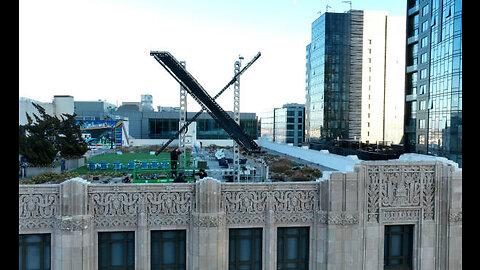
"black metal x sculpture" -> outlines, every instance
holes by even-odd
[[[196,120],[201,114],[204,111],[208,112],[215,121],[247,152],[259,152],[261,149],[246,133],[215,101],[230,85],[234,84],[238,77],[260,57],[261,53],[259,52],[241,71],[237,73],[223,89],[213,98],[208,94],[205,90],[187,70],[167,51],[151,51],[150,55],[154,57],[185,90],[201,105],[202,109],[192,118],[168,141],[156,152],[156,156],[161,152],[182,132],[187,128],[189,124]]]

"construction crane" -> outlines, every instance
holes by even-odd
[[[157,155],[161,152],[184,130],[197,118],[205,111],[210,114],[213,119],[247,152],[259,152],[260,148],[232,118],[215,102],[215,99],[219,97],[228,87],[236,82],[237,78],[257,60],[261,56],[260,52],[239,72],[227,84],[213,99],[189,72],[167,51],[151,51],[150,55],[154,57],[181,86],[185,88],[190,95],[201,105],[202,109],[196,115],[186,122],[176,134],[155,153]]]

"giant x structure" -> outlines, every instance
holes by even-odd
[[[151,51],[150,55],[154,57],[169,73],[201,106],[202,110],[195,115],[192,119],[188,120],[186,124],[180,128],[180,130],[156,152],[156,156],[161,152],[191,123],[204,111],[208,112],[215,121],[246,151],[251,153],[260,151],[260,148],[246,133],[218,104],[215,99],[223,93],[230,85],[234,84],[240,75],[260,57],[260,52],[239,72],[235,75],[225,87],[213,98],[208,94],[205,90],[189,72],[167,51]]]

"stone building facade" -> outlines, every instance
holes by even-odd
[[[409,225],[413,238],[410,242],[409,269],[462,269],[462,172],[452,166],[438,162],[421,162],[377,161],[358,163],[352,172],[330,174],[327,179],[315,182],[251,183],[225,183],[209,178],[193,183],[157,184],[92,184],[81,179],[74,179],[55,185],[20,185],[19,190],[19,236],[44,234],[49,236],[50,248],[46,261],[50,260],[51,269],[100,269],[100,236],[106,232],[133,232],[132,263],[135,269],[152,269],[155,255],[153,251],[153,233],[157,231],[178,230],[185,232],[185,256],[184,261],[186,269],[235,269],[235,255],[232,248],[234,229],[259,228],[261,249],[256,249],[261,269],[277,269],[282,248],[278,232],[287,228],[306,228],[306,263],[309,269],[354,269],[373,270],[388,269],[384,262],[389,253],[385,249],[386,236],[392,225]]]

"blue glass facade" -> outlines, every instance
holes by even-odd
[[[462,0],[444,0],[418,1],[412,0],[408,1],[407,20],[406,92],[405,143],[406,151],[445,157],[458,163],[462,168]]]
[[[312,34],[311,43],[307,46],[306,83],[306,139],[309,141],[314,141],[320,138],[348,138],[348,105],[350,54],[350,13],[325,13],[312,23]]]

